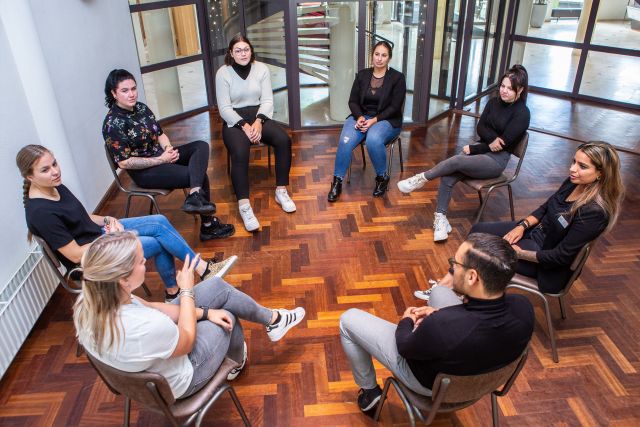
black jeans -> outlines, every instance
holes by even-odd
[[[249,197],[249,179],[248,174],[251,143],[243,130],[233,127],[229,127],[223,122],[222,134],[224,143],[231,157],[231,179],[237,199],[245,199]],[[263,125],[261,142],[273,147],[275,155],[276,186],[285,186],[289,184],[289,173],[291,166],[291,140],[285,131],[273,120],[267,120]],[[236,108],[237,113],[250,124],[254,122],[259,107]]]
[[[144,169],[128,169],[127,171],[135,183],[142,188],[151,188],[174,189],[201,187],[203,193],[205,198],[210,202],[210,190],[207,172],[210,151],[209,146],[205,141],[195,141],[190,143],[175,147],[179,153],[179,158],[177,162],[158,165]]]
[[[502,237],[517,226],[517,222],[511,221],[506,222],[486,222],[474,224],[469,234],[476,232],[479,233],[485,233]],[[531,262],[522,260],[518,260],[516,272],[522,275],[534,278],[537,278],[538,274],[538,264]],[[521,249],[536,252],[542,248],[535,240],[531,238],[531,232],[535,229],[531,229],[526,231],[521,240],[516,243]]]

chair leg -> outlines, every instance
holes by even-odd
[[[349,164],[349,167],[347,173],[347,183],[350,183],[351,173],[352,164],[353,160],[353,156],[352,154],[351,160]]]
[[[145,283],[144,284],[143,282],[142,287],[146,296],[149,297],[151,296],[151,293],[149,289]]]
[[[268,172],[270,176],[271,174],[271,146],[267,145],[268,155]]]
[[[482,215],[488,201],[490,194],[491,190],[489,190],[486,195],[484,199],[480,196],[481,205],[478,213],[475,219],[474,224],[478,223]]]
[[[403,155],[402,151],[401,138],[398,138],[398,147],[399,155],[400,167],[402,173],[404,171],[403,162]]]
[[[231,385],[228,389],[230,395],[243,421],[245,426],[249,427],[251,424],[232,386],[231,388]]]
[[[153,198],[150,198],[149,210],[149,214],[147,215],[152,215],[153,213],[154,206],[154,202]]]
[[[127,200],[125,208],[125,216],[123,217],[127,218],[129,215],[130,204],[132,195],[130,194],[127,195]]]
[[[125,427],[129,427],[130,423],[130,413],[131,403],[130,398],[125,396],[125,401],[124,420],[124,425]]]
[[[391,175],[391,171],[393,158],[393,152],[395,145],[396,144],[392,142],[389,146],[390,149],[389,152],[388,160],[386,173],[389,177]]]
[[[512,188],[510,184],[507,185],[508,190],[509,200],[511,216],[511,220],[515,222],[514,207],[512,191]]]
[[[559,362],[556,343],[555,338],[555,334],[551,316],[548,300],[544,297],[542,298],[544,305],[546,318],[547,320],[548,332],[551,344],[552,350],[552,357],[554,362],[557,363]]]
[[[231,166],[231,162],[230,155],[229,151],[227,149],[227,175],[230,175]]]
[[[415,427],[416,425],[415,417],[413,407],[404,393],[398,385],[393,377],[389,377],[385,382],[383,392],[380,400],[378,404],[378,407],[374,416],[374,421],[378,421],[382,408],[382,406],[387,397],[389,388],[392,384],[404,405],[408,415],[410,424],[411,427]]]
[[[362,159],[363,165],[363,169],[367,168],[366,167],[366,160],[364,146],[364,142],[360,144]]]
[[[559,302],[561,315],[562,319],[566,319],[566,314],[564,302],[561,296],[558,298]]]
[[[493,423],[493,427],[498,427],[499,425],[499,408],[497,404],[497,398],[496,394],[492,392],[491,394],[492,414]]]

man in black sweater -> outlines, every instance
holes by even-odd
[[[443,286],[434,287],[428,306],[407,308],[398,326],[361,310],[351,308],[340,317],[340,328],[342,345],[350,361],[355,381],[361,388],[358,398],[358,405],[362,411],[369,411],[375,408],[380,399],[381,390],[377,383],[372,357],[376,358],[410,389],[422,395],[430,395],[434,380],[439,372],[455,375],[473,375],[491,371],[508,365],[522,353],[531,338],[534,322],[533,308],[525,296],[513,294],[505,295],[505,288],[514,274],[517,261],[516,253],[505,240],[499,237],[481,233],[473,233],[461,244],[454,257],[449,259],[450,271],[453,277],[453,290]],[[464,296],[462,301],[457,294]]]

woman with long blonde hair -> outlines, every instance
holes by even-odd
[[[150,371],[164,376],[176,398],[184,398],[194,393],[204,386],[215,373],[226,356],[240,362],[241,366],[230,373],[227,379],[234,379],[247,362],[247,348],[238,317],[264,325],[270,341],[277,341],[304,318],[305,312],[301,307],[291,310],[272,310],[259,305],[250,297],[218,278],[208,279],[194,287],[194,269],[200,256],[190,258],[188,254],[176,277],[180,295],[171,303],[148,302],[131,294],[145,281],[145,260],[140,242],[133,232],[124,231],[103,235],[92,243],[82,257],[83,290],[74,307],[74,321],[79,341],[87,351],[103,362],[117,369],[129,372]]]
[[[614,147],[603,141],[591,141],[578,146],[569,171],[569,176],[548,200],[527,217],[517,222],[499,222],[479,223],[473,226],[470,232],[482,232],[503,236],[516,251],[519,259],[517,272],[525,276],[537,278],[539,287],[542,292],[553,293],[560,292],[572,273],[569,267],[582,247],[613,227],[617,220],[624,195],[624,188],[621,177],[619,157]],[[430,290],[415,292],[415,296],[422,299],[429,299]],[[450,282],[450,274],[438,283],[447,286]]]

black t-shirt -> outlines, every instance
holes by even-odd
[[[473,375],[488,372],[507,365],[516,359],[524,350],[532,335],[534,323],[533,307],[527,298],[521,295],[510,294],[491,300],[484,300],[467,297],[468,301],[463,304],[440,309],[424,319],[417,329],[413,332],[414,322],[408,317],[399,322],[396,332],[396,342],[399,354],[406,359],[409,366],[416,379],[425,387],[432,389],[434,380],[439,372],[454,375]]]
[[[89,215],[78,199],[63,184],[57,187],[61,199],[56,201],[40,198],[28,198],[25,209],[27,225],[32,233],[43,238],[56,254],[66,268],[71,268],[76,264],[63,256],[58,250],[74,240],[81,246],[92,242],[102,234],[102,228],[92,221]]]

